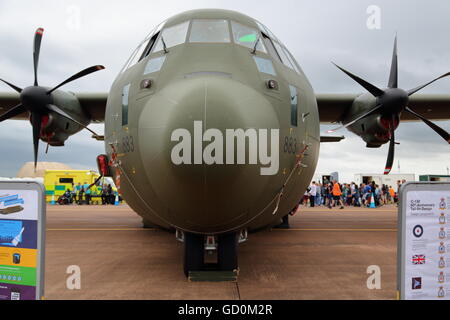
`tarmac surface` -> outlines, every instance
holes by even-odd
[[[186,281],[182,269],[183,245],[175,240],[174,234],[154,229],[143,229],[141,219],[126,205],[114,206],[47,206],[45,299],[136,299],[140,300],[155,299],[211,300],[222,299],[263,300],[294,299],[396,299],[396,275],[397,207],[387,206],[377,209],[356,208],[336,209],[301,207],[297,215],[290,219],[291,230],[269,230],[249,235],[249,241],[239,246],[239,258],[240,274],[237,283],[195,283]],[[381,290],[371,290],[367,288],[367,268],[373,264],[381,268]],[[81,290],[69,290],[66,284],[68,277],[67,268],[73,265],[79,266],[81,271]]]

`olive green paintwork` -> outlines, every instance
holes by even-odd
[[[310,182],[316,168],[320,144],[319,123],[317,104],[313,90],[303,73],[299,74],[259,51],[255,54],[272,60],[277,73],[276,77],[258,72],[250,49],[233,43],[220,44],[186,43],[169,49],[168,53],[161,52],[150,55],[118,76],[111,89],[107,104],[105,124],[105,140],[107,153],[111,159],[114,145],[121,170],[120,186],[127,203],[148,222],[165,227],[172,227],[195,233],[214,234],[239,230],[244,228],[257,229],[275,224],[295,207]],[[204,129],[217,128],[223,132],[227,129],[279,129],[280,145],[280,164],[278,174],[271,176],[260,176],[260,165],[174,165],[171,160],[171,149],[177,144],[171,141],[171,134],[175,129],[186,128],[193,134],[194,121],[203,121]],[[258,29],[253,19],[236,12],[221,10],[197,10],[180,14],[167,21],[165,28],[193,19],[228,19]],[[273,215],[276,204],[276,198],[290,173],[297,163],[298,155],[305,145],[309,146],[303,161],[305,166],[296,171],[286,187],[277,213]],[[299,95],[298,112],[298,127],[291,127],[291,109],[289,85],[296,86]],[[149,58],[166,55],[166,60],[160,72],[144,76],[144,69]],[[122,90],[130,83],[128,125],[122,127]],[[283,147],[286,136],[297,140],[297,154],[284,153]],[[278,81],[279,91],[266,88],[266,81],[271,79]],[[151,79],[153,83],[152,89],[141,89],[140,82],[145,79]]]

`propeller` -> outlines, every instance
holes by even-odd
[[[450,75],[450,72],[444,74],[429,82],[408,91],[398,88],[398,65],[397,42],[397,35],[394,42],[394,47],[389,79],[387,88],[383,90],[337,65],[332,63],[338,68],[363,87],[377,99],[376,105],[350,121],[334,129],[327,131],[327,133],[332,133],[344,128],[350,127],[359,121],[368,117],[373,114],[378,113],[382,114],[385,118],[389,119],[389,131],[390,141],[388,157],[384,173],[389,174],[393,165],[395,149],[395,138],[396,120],[403,111],[410,113],[422,121],[449,143],[450,143],[450,134],[445,130],[408,107],[409,101],[409,97],[433,83],[441,79]]]
[[[395,150],[395,119],[396,121],[395,115],[393,115],[389,123],[390,142],[389,147],[388,156],[385,168],[384,174],[387,175],[391,172],[394,160]]]
[[[95,137],[99,135],[54,104],[54,100],[52,94],[55,90],[68,83],[105,68],[100,65],[93,66],[83,70],[64,81],[50,90],[39,85],[38,80],[38,69],[40,52],[42,37],[44,32],[44,28],[38,28],[35,33],[33,47],[33,59],[34,85],[22,89],[7,81],[0,79],[4,83],[20,94],[20,101],[21,103],[0,116],[0,122],[7,120],[25,112],[29,112],[31,114],[30,118],[33,130],[34,167],[36,168],[37,164],[39,143],[42,125],[42,117],[51,113],[55,113],[69,120],[74,122],[93,133]]]

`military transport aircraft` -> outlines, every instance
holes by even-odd
[[[98,65],[86,69],[53,88],[40,86],[37,77],[40,47],[43,29],[36,30],[34,45],[34,85],[23,89],[2,80],[18,93],[0,95],[0,121],[11,119],[30,119],[33,129],[34,156],[37,161],[39,139],[51,146],[63,146],[66,139],[94,122],[105,122],[105,137],[93,132],[93,138],[105,141],[106,154],[97,158],[101,175],[113,177],[121,193],[133,210],[141,216],[146,226],[154,225],[177,231],[177,237],[185,243],[184,272],[203,270],[205,248],[213,244],[217,250],[218,270],[237,270],[237,245],[247,237],[247,232],[275,226],[294,209],[314,175],[318,159],[320,142],[339,141],[343,137],[320,137],[320,122],[341,123],[367,142],[367,147],[374,148],[390,142],[389,154],[385,172],[389,173],[394,158],[395,132],[400,120],[422,120],[449,143],[449,134],[429,120],[449,119],[450,113],[450,95],[412,95],[435,80],[408,92],[397,87],[397,50],[395,45],[388,87],[381,89],[339,67],[344,72],[369,92],[362,95],[316,95],[298,63],[281,41],[263,24],[245,15],[233,11],[208,9],[185,12],[171,18],[159,25],[140,43],[115,80],[108,94],[76,94],[59,90],[62,85],[104,68]]]

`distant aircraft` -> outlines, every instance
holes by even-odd
[[[382,90],[345,70],[341,69],[371,93],[360,95],[316,95],[296,60],[283,44],[261,23],[243,14],[224,10],[194,10],[172,17],[153,30],[135,50],[114,82],[109,94],[74,94],[58,90],[62,85],[104,68],[98,65],[86,69],[53,88],[38,85],[37,70],[43,28],[36,32],[34,44],[34,85],[23,89],[2,80],[20,94],[0,94],[0,104],[5,111],[0,119],[30,119],[33,127],[34,155],[37,162],[39,138],[51,146],[63,146],[66,139],[94,122],[105,122],[105,136],[93,135],[95,139],[105,141],[106,154],[97,157],[102,176],[112,176],[126,201],[142,218],[146,226],[156,225],[168,229],[175,229],[185,245],[184,272],[203,270],[205,244],[217,247],[218,270],[232,271],[238,268],[237,251],[238,243],[245,240],[248,232],[278,225],[284,217],[295,210],[315,171],[321,142],[339,141],[344,137],[320,137],[320,122],[339,122],[365,140],[368,147],[378,147],[390,141],[390,150],[385,173],[392,167],[395,140],[394,133],[400,120],[421,119],[448,142],[449,134],[427,119],[448,119],[450,114],[450,95],[426,95],[409,97],[425,86],[407,92],[397,88],[397,57],[395,48],[388,88]]]

